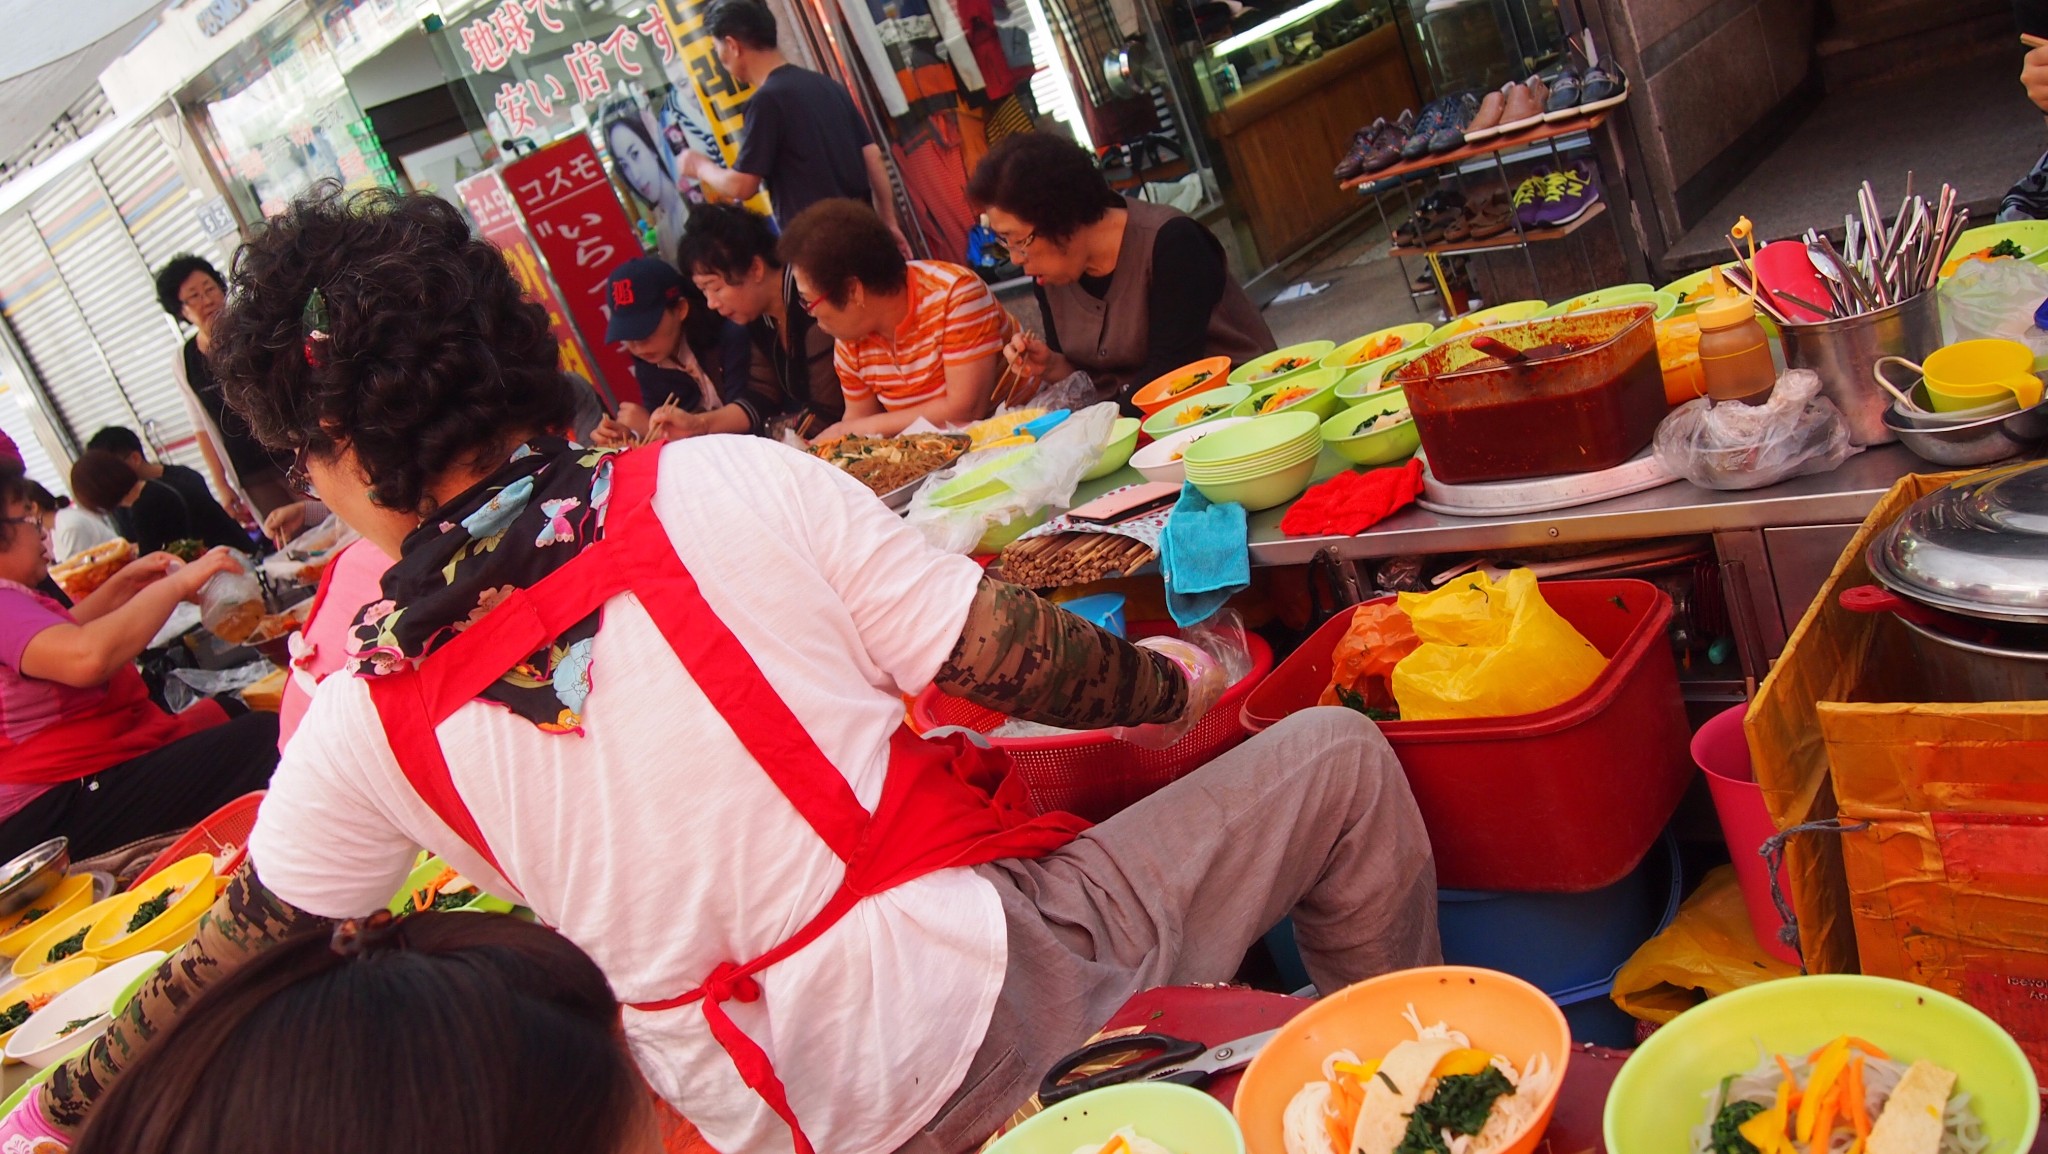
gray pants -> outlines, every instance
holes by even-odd
[[[1350,709],[1318,708],[1296,714],[1042,859],[1002,861],[980,868],[1001,893],[1009,936],[1007,972],[988,1032],[955,1097],[900,1154],[951,1154],[976,1147],[1031,1097],[1046,1069],[1092,1036],[1132,995],[1154,986],[1227,981],[1252,943],[1290,912],[1307,969],[1318,987],[1329,992],[1376,974],[1440,961],[1433,861],[1424,826],[1395,755],[1374,724]]]

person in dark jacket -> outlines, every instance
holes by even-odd
[[[109,516],[119,531],[144,555],[164,550],[177,541],[197,540],[206,547],[225,546],[244,552],[253,551],[252,537],[219,504],[209,500],[196,506],[175,486],[166,480],[144,478],[122,458],[106,451],[88,450],[72,468],[71,485],[76,501],[87,510]]]

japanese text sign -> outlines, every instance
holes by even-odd
[[[588,137],[578,133],[543,148],[504,167],[503,183],[567,303],[576,328],[584,335],[614,395],[621,401],[640,401],[629,358],[602,342],[607,323],[605,290],[608,276],[618,265],[642,255],[642,247]]]

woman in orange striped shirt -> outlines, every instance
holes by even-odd
[[[999,354],[1016,327],[984,283],[968,268],[942,262],[904,260],[885,225],[868,206],[849,200],[827,200],[811,206],[790,223],[777,246],[783,262],[793,269],[801,304],[836,341],[835,365],[846,400],[845,419],[818,435],[821,441],[848,434],[894,435],[921,417],[936,425],[964,423],[989,415],[991,393],[1002,363]]]

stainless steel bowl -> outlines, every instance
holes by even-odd
[[[67,838],[57,837],[38,845],[0,867],[0,913],[1,917],[24,909],[63,880],[70,865]]]
[[[2048,460],[1999,466],[1962,477],[1922,497],[1872,540],[1865,551],[1866,564],[1878,582],[1901,596],[1939,610],[1988,621],[2036,626],[2048,625]]]
[[[1896,403],[1884,414],[1884,423],[1912,453],[1932,463],[1952,467],[1982,466],[2017,455],[2048,436],[2048,402],[2026,410],[1988,417],[1965,423],[1932,427],[1902,411]]]

